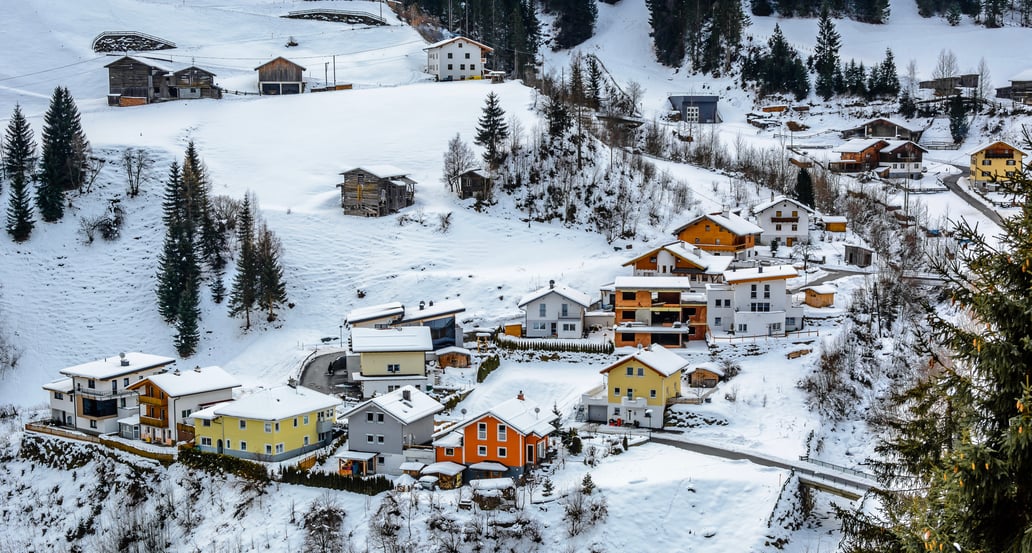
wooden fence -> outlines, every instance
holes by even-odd
[[[158,461],[164,464],[168,464],[175,461],[176,457],[175,453],[162,453],[135,447],[125,443],[102,436],[96,436],[67,431],[56,427],[38,423],[26,423],[25,431],[43,434],[101,445],[143,457]]]

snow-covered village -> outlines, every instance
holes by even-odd
[[[742,0],[702,3],[679,0],[26,0],[5,3],[0,46],[0,217],[0,552],[51,552],[701,552],[1032,551],[1030,304],[1032,116],[1032,4],[1026,0]]]

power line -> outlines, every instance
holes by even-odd
[[[106,57],[102,55],[96,57],[84,60],[61,66],[41,70],[29,73],[7,77],[0,78],[0,82],[12,80],[36,75],[59,70],[95,61]]]

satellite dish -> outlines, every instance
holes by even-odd
[[[466,408],[463,408],[460,411],[464,416],[467,412]]]

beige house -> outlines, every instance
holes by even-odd
[[[434,351],[430,328],[423,326],[408,326],[385,329],[353,328],[351,332],[351,352],[358,355],[360,370],[351,374],[351,380],[361,384],[363,399],[387,393],[408,385],[425,390],[429,383],[426,362],[427,353]]]

